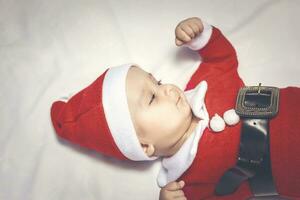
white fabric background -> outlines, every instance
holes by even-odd
[[[57,138],[51,125],[49,110],[52,102],[62,96],[76,92],[89,84],[108,67],[133,62],[153,73],[164,82],[176,83],[182,88],[198,65],[199,61],[197,54],[186,49],[178,48],[174,45],[174,28],[180,20],[188,17],[197,16],[220,28],[236,48],[240,61],[239,72],[244,81],[249,85],[261,82],[265,85],[284,87],[289,85],[300,86],[299,74],[300,76],[299,58],[300,46],[299,38],[300,32],[299,19],[300,0],[258,0],[254,1],[218,0],[192,0],[188,1],[170,0],[157,0],[149,1],[127,0],[120,1],[106,0],[18,0],[0,0],[0,165],[0,200],[108,200],[112,199],[149,200],[158,199],[159,189],[156,184],[156,177],[159,167],[159,162],[151,163],[142,163],[120,162],[68,143]]]

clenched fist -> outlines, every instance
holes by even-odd
[[[182,21],[178,24],[175,30],[175,35],[176,37],[175,42],[177,46],[180,46],[190,41],[203,31],[203,25],[202,20],[196,17],[191,17],[193,18],[189,18]]]
[[[186,200],[186,198],[182,189],[184,186],[184,182],[182,181],[178,182],[171,182],[166,185],[166,186],[161,189],[160,193],[159,200],[174,200],[172,199],[181,200]]]

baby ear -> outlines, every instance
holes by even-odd
[[[141,142],[141,145],[143,149],[143,151],[144,151],[146,155],[150,157],[154,155],[155,149],[155,147],[151,144],[142,144]]]

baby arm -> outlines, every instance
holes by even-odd
[[[178,181],[180,182],[171,182],[169,183],[161,189],[160,193],[159,200],[174,200],[172,199],[181,200],[186,200],[186,198],[182,189],[184,186],[184,182],[182,181]]]
[[[177,46],[186,46],[193,50],[197,50],[201,58],[201,67],[198,68],[191,78],[191,80],[188,84],[186,88],[187,90],[193,88],[201,79],[205,79],[210,86],[210,82],[216,82],[216,78],[219,77],[220,78],[229,71],[233,72],[237,70],[238,63],[236,53],[233,47],[229,41],[225,37],[219,29],[208,24],[204,22],[200,19],[196,17],[192,17],[194,18],[189,18],[182,21],[178,24],[175,30],[175,35],[176,37],[175,42]]]
[[[221,32],[220,30],[204,22],[200,18],[194,17],[183,20],[179,23],[175,29],[175,42],[177,46],[187,46],[191,49],[198,51],[201,57],[204,62],[214,62],[216,61],[221,62],[228,59],[228,58],[236,60],[236,54],[234,48]]]

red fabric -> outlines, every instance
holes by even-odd
[[[197,155],[194,161],[190,167],[178,180],[183,180],[187,183],[183,190],[189,200],[210,199],[239,200],[246,199],[252,195],[249,187],[248,182],[244,182],[235,193],[221,197],[214,195],[214,188],[225,171],[235,165],[239,149],[240,135],[240,123],[232,127],[227,126],[221,133],[214,133],[207,129],[205,131],[199,142]],[[298,103],[300,102],[300,88],[286,88],[280,90],[280,110],[278,115],[275,119],[271,120],[270,127],[270,137],[272,170],[278,192],[282,195],[294,199],[300,199],[300,124],[300,107]],[[193,89],[201,80],[206,80],[208,84],[208,88],[205,101],[210,117],[217,113],[222,116],[225,111],[235,107],[236,96],[240,87],[245,86],[238,74],[237,69],[238,64],[236,54],[233,47],[217,28],[213,28],[213,32],[211,38],[206,46],[198,52],[203,60],[199,67],[187,85],[186,90]]]
[[[67,103],[60,101],[54,102],[51,108],[51,119],[56,132],[59,136],[83,147],[95,150],[105,155],[111,156],[123,160],[127,160],[127,158],[120,152],[113,139],[106,121],[102,103],[102,88],[103,80],[107,71],[105,71],[100,77],[89,86],[82,90],[71,98]]]

